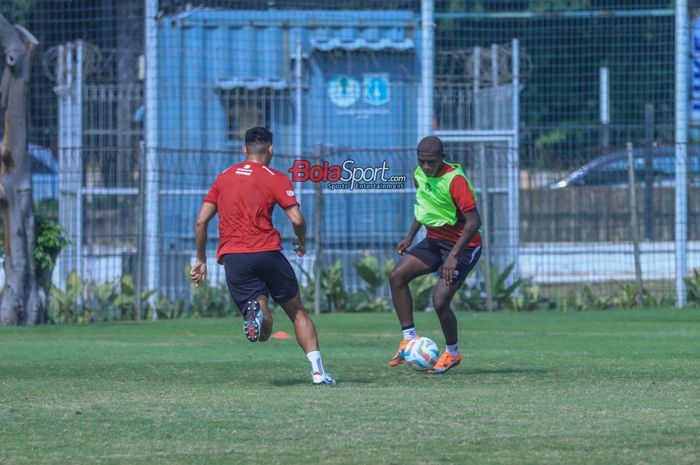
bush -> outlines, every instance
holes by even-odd
[[[413,311],[425,311],[432,308],[432,295],[438,280],[433,274],[428,274],[417,277],[408,284],[413,298]]]
[[[692,275],[684,279],[686,285],[687,295],[687,300],[688,304],[695,305],[700,305],[700,270],[696,269],[692,270]]]
[[[332,266],[323,270],[321,276],[321,288],[328,306],[329,311],[345,311],[347,300],[347,294],[345,290],[343,267],[343,261],[337,260]]]
[[[39,277],[43,276],[45,272],[49,273],[48,279],[55,266],[57,257],[61,250],[71,243],[64,236],[65,230],[57,223],[42,215],[35,215],[35,237],[36,243],[32,253],[37,267],[37,272]]]
[[[198,286],[191,283],[192,297],[187,316],[196,318],[201,317],[221,317],[237,313],[235,305],[231,299],[226,285],[212,286],[206,281],[200,282]],[[176,313],[178,317],[183,316],[178,306],[168,310]]]
[[[63,291],[56,287],[52,287],[50,291],[50,296],[48,317],[48,321],[55,324],[66,323],[86,323],[91,320],[91,316],[89,312],[82,311],[82,299],[85,288],[85,284],[75,272],[71,272],[66,279],[66,289]]]
[[[622,308],[633,308],[637,306],[637,297],[638,289],[636,283],[630,282],[622,285],[618,294],[613,299],[616,306]],[[643,288],[642,291],[642,302],[644,306],[652,306],[656,305],[655,299],[647,289]]]
[[[377,296],[379,290],[384,287],[388,279],[389,274],[393,268],[394,264],[393,260],[387,260],[382,268],[375,256],[365,252],[362,258],[352,263],[358,274],[363,281],[366,289],[357,292],[350,296],[348,303],[347,310],[353,312],[382,312],[391,310],[389,303],[385,298]]]

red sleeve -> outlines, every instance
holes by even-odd
[[[218,191],[218,187],[219,177],[217,177],[217,178],[211,187],[209,192],[205,195],[204,202],[212,204],[216,206],[217,205]]]
[[[275,201],[279,204],[281,208],[285,209],[298,204],[291,182],[287,176],[279,176],[279,180],[273,183],[273,194]]]
[[[462,176],[455,176],[450,185],[450,193],[455,204],[459,211],[466,212],[473,210],[476,206],[476,202],[473,194],[469,186],[467,179]]]

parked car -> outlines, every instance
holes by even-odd
[[[560,180],[549,185],[549,189],[557,189],[574,186],[621,187],[628,185],[628,156],[626,150],[620,150],[597,158],[575,170]],[[671,146],[652,147],[652,169],[654,185],[658,187],[673,187],[675,183],[675,148]],[[689,184],[700,187],[700,147],[691,147],[688,154],[688,160],[687,167]],[[632,150],[636,183],[644,183],[646,174],[645,157],[646,148],[637,148]]]

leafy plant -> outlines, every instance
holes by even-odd
[[[85,284],[80,278],[76,272],[71,272],[66,278],[66,289],[63,291],[56,287],[51,287],[50,294],[49,313],[48,318],[51,323],[69,323],[90,322],[90,317],[89,310],[82,314],[79,310],[82,307],[81,302],[85,288]]]
[[[580,310],[579,299],[576,292],[574,288],[568,288],[566,295],[563,300],[562,305],[562,309],[567,310],[573,310],[577,311]]]
[[[580,295],[578,304],[579,310],[603,310],[612,308],[614,305],[614,299],[609,296],[599,296],[595,294],[589,286],[584,286]]]
[[[113,283],[107,282],[100,285],[92,286],[89,290],[88,295],[89,293],[88,305],[91,310],[92,316],[97,321],[105,321],[109,320],[111,314],[113,319],[117,309],[116,302],[119,295],[115,290]]]
[[[132,277],[129,273],[124,273],[119,280],[119,294],[114,302],[118,310],[118,313],[114,319],[119,320],[136,320],[137,294]],[[156,290],[145,290],[141,292],[141,302],[145,303],[149,298],[155,294]]]
[[[456,293],[451,304],[453,309],[461,309],[467,311],[486,311],[486,298],[483,291],[481,290],[480,283],[476,283],[473,285],[468,285],[465,283],[461,289]]]
[[[192,297],[190,305],[189,316],[194,317],[221,317],[236,312],[234,305],[230,297],[228,290],[224,284],[217,286],[211,286],[207,281],[203,281],[196,287],[192,283]]]
[[[38,278],[50,280],[50,274],[55,267],[57,256],[64,247],[71,243],[65,236],[65,230],[56,222],[41,214],[34,214],[35,245],[32,251],[32,255],[35,261],[37,274]],[[4,256],[4,242],[0,240],[0,255]]]
[[[383,288],[388,281],[389,276],[395,265],[393,260],[386,260],[383,266],[380,266],[379,262],[375,256],[365,252],[362,258],[354,262],[353,264],[358,274],[365,284],[367,288],[352,295],[349,300],[348,305],[348,311],[367,312],[376,312],[391,311],[391,307],[388,301],[382,295],[378,296],[379,290]]]
[[[303,304],[308,308],[313,306],[315,294],[315,279],[312,274],[307,271],[302,267],[300,267],[300,272],[304,275],[306,283],[305,285],[299,284],[300,289],[299,290],[301,299]]]
[[[621,308],[633,308],[637,306],[637,297],[638,289],[635,283],[629,282],[622,285],[618,294],[613,299],[615,305]],[[652,306],[656,304],[655,300],[649,291],[643,288],[642,291],[642,304],[645,306]]]
[[[321,284],[323,293],[329,306],[329,311],[344,311],[347,301],[347,294],[345,290],[343,267],[343,261],[337,260],[332,266],[323,270],[321,277]]]
[[[360,291],[350,296],[347,307],[347,312],[388,312],[392,310],[387,299],[372,296],[365,291]]]
[[[512,301],[512,305],[511,309],[517,311],[531,311],[550,308],[553,306],[553,302],[541,295],[541,288],[537,286],[523,286],[520,295],[516,296]]]
[[[386,272],[380,265],[376,257],[368,252],[365,252],[362,258],[353,262],[353,265],[357,273],[367,286],[367,290],[370,295],[376,295],[378,290],[386,281],[384,273]]]
[[[44,272],[52,272],[56,263],[56,259],[61,250],[71,243],[64,236],[65,230],[57,223],[42,215],[35,215],[34,219],[35,223],[35,237],[36,243],[32,252],[37,268],[37,272],[41,277]]]
[[[534,303],[530,299],[535,298],[533,293],[517,302],[515,296],[517,289],[524,285],[523,279],[516,279],[509,286],[508,280],[515,265],[514,261],[506,267],[503,271],[499,271],[495,264],[491,264],[491,274],[492,300],[493,310],[512,309],[517,310],[521,306],[530,306]],[[486,290],[482,291],[480,282],[470,286],[465,286],[457,293],[455,301],[468,310],[475,311],[487,311],[486,296]],[[481,267],[482,275],[485,275],[485,266],[482,262]]]
[[[495,309],[512,308],[516,306],[513,301],[516,290],[522,286],[524,282],[522,279],[515,279],[510,285],[506,284],[511,274],[516,262],[512,262],[500,273],[495,265],[491,265],[492,299]]]
[[[664,307],[674,306],[676,300],[675,295],[671,292],[664,292],[660,298],[659,297],[658,305]]]
[[[162,295],[156,298],[155,303],[155,309],[158,319],[175,319],[185,316],[186,305],[186,301],[182,299],[178,299],[173,301]],[[152,319],[152,313],[154,309],[149,306],[147,314],[145,316],[146,319]]]
[[[409,283],[409,287],[413,298],[413,307],[414,311],[425,311],[431,304],[431,299],[437,280],[436,276],[430,274],[420,276]]]
[[[692,275],[684,279],[686,285],[687,299],[687,303],[695,305],[700,305],[700,269],[695,269],[692,271]]]

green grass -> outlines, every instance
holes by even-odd
[[[401,337],[396,319],[392,314],[343,314],[316,316],[326,367],[340,382],[335,388],[310,386],[307,362],[294,340],[278,340],[252,345],[243,338],[239,318],[24,328],[0,328],[0,462],[4,464],[378,464],[696,464],[700,462],[700,310],[665,310],[573,313],[458,314],[463,364],[445,376],[430,376],[402,367],[391,369],[385,366]],[[443,345],[435,314],[418,314],[418,331]],[[276,314],[276,330],[292,331],[289,322]]]

